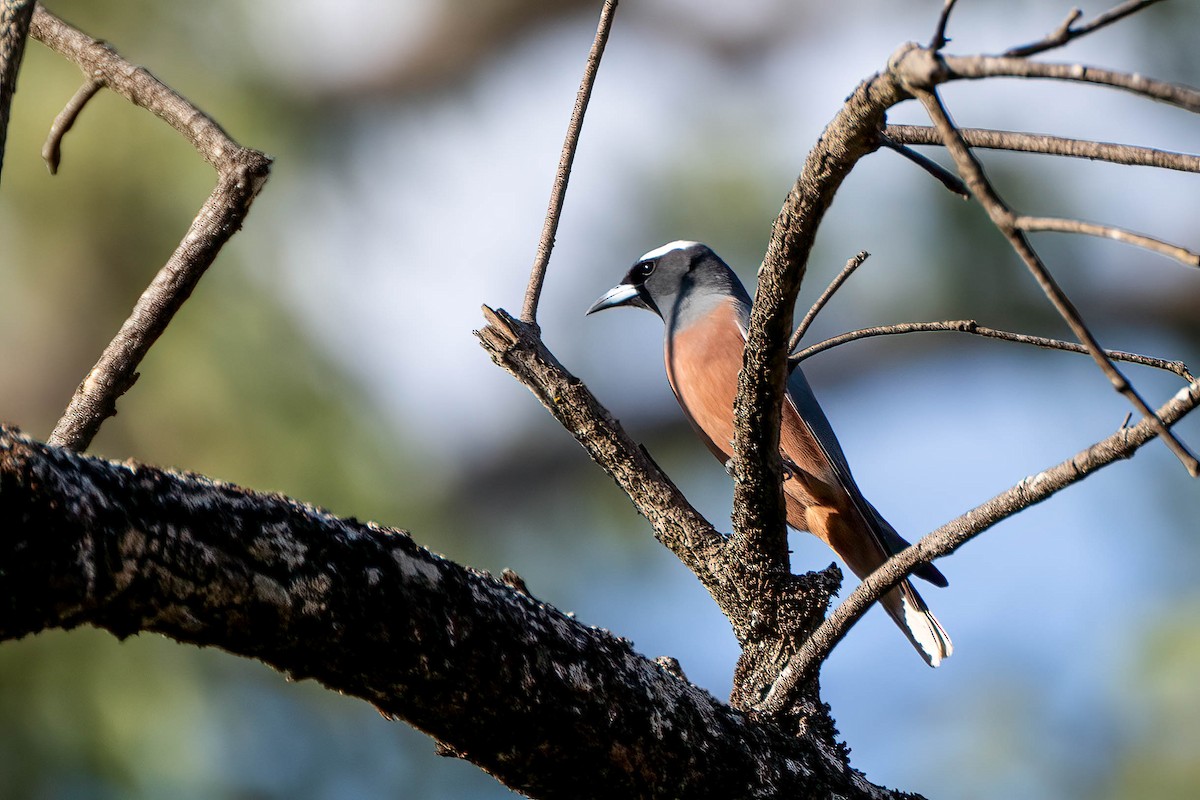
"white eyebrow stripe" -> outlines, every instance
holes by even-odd
[[[689,248],[700,244],[699,242],[682,240],[677,240],[661,246],[642,255],[637,261],[651,260],[662,256],[671,251]]]

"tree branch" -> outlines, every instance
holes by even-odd
[[[1180,246],[1174,245],[1152,237],[1113,226],[1091,223],[1080,220],[1018,215],[1013,220],[1013,226],[1027,232],[1051,232],[1076,233],[1110,239],[1142,248],[1171,258],[1185,265],[1195,267],[1200,266],[1200,255]]]
[[[371,703],[387,715],[404,719],[439,740],[445,750],[472,761],[514,789],[536,797],[756,798],[825,797],[887,798],[901,796],[871,785],[815,742],[754,721],[633,651],[629,643],[601,629],[588,627],[478,571],[462,567],[417,546],[406,533],[332,516],[286,498],[131,463],[117,464],[38,444],[8,428],[0,427],[0,638],[14,640],[49,627],[94,625],[124,637],[143,630],[261,660],[296,680],[308,678]]]
[[[1073,26],[1083,14],[1079,9],[1073,9],[1061,25],[1053,32],[1041,40],[1025,45],[1011,48],[1002,55],[1009,57],[1026,57],[1066,45],[1067,43],[1118,21],[1155,3],[1160,0],[1128,0],[1124,3],[1099,15],[1089,23],[1079,27]]]
[[[908,96],[887,73],[878,74],[858,85],[812,149],[773,226],[771,237],[759,274],[735,405],[735,458],[734,535],[732,543],[740,561],[765,576],[788,567],[779,444],[780,411],[787,372],[787,344],[796,300],[817,230],[840,185],[860,158],[878,149],[887,109]]]
[[[995,149],[1101,160],[1118,164],[1153,167],[1200,173],[1200,156],[1129,145],[1074,139],[1040,134],[959,127],[959,133],[971,148]],[[885,131],[887,136],[898,142],[910,145],[943,145],[943,140],[935,128],[927,126],[905,125],[888,125]]]
[[[931,159],[888,136],[886,132],[880,135],[881,144],[900,155],[921,168],[941,183],[948,190],[964,199],[970,199],[970,192],[958,176]]]
[[[1193,477],[1200,477],[1200,463],[1161,421],[1153,418],[1153,411],[1120,371],[1112,364],[1070,300],[1054,279],[1024,234],[1015,224],[1015,216],[994,190],[979,163],[959,134],[934,87],[947,78],[940,58],[909,44],[893,57],[893,63],[906,89],[922,103],[975,198],[983,205],[994,225],[1001,231],[1080,342],[1084,344],[1116,390],[1125,396],[1143,416],[1150,417],[1160,436]]]
[[[35,5],[34,0],[0,0],[0,169],[3,165],[7,133],[10,117],[11,106]]]
[[[219,175],[216,186],[172,256],[145,290],[128,318],[79,387],[51,436],[50,442],[79,450],[87,447],[105,419],[116,413],[116,400],[136,382],[138,364],[159,337],[229,238],[240,228],[257,193],[265,182],[271,161],[264,153],[237,145],[218,124],[143,68],[128,63],[106,44],[87,36],[39,6],[33,16],[32,36],[82,69],[86,81],[99,83],[159,117],[186,138]]]
[[[792,353],[798,345],[816,317],[833,295],[870,255],[867,251],[861,251],[848,260],[843,268],[813,304],[792,335],[788,343],[788,352]]]
[[[636,509],[650,522],[658,540],[678,557],[716,597],[728,579],[725,553],[726,539],[699,513],[642,448],[634,442],[578,378],[568,372],[546,347],[529,324],[516,319],[502,309],[494,310],[484,305],[483,312],[488,324],[475,334],[493,361],[528,387],[554,417],[573,434],[590,456],[631,499]]]
[[[536,324],[536,312],[562,209],[575,153],[588,103],[611,28],[618,0],[605,0],[594,41],[589,53],[584,75],[578,92],[562,150],[548,209],[526,292],[521,319],[528,324]]]
[[[785,707],[789,693],[813,674],[849,629],[881,595],[895,586],[920,565],[949,554],[1000,521],[1047,498],[1117,460],[1131,457],[1135,451],[1159,434],[1152,419],[1144,419],[1131,428],[1126,427],[1057,465],[1027,477],[1003,493],[939,528],[891,558],[864,580],[805,643],[783,672],[761,705],[760,710],[769,713]],[[1200,382],[1193,381],[1157,411],[1157,417],[1170,426],[1200,405]]]
[[[948,320],[950,321],[905,323],[860,329],[826,339],[792,355],[791,362],[798,363],[819,353],[852,341],[871,337],[924,332],[954,332],[970,334],[1049,349],[1085,354],[1089,354],[1087,348],[1080,344],[1042,337],[1016,333],[980,326],[975,320]],[[1173,361],[1117,350],[1105,350],[1106,355],[1111,359],[1170,371],[1191,383],[1195,379],[1182,361]]]
[[[42,156],[51,174],[56,175],[61,162],[62,140],[74,125],[79,115],[88,102],[105,86],[103,82],[87,78],[52,123],[42,150]]]
[[[947,72],[944,79],[979,79],[997,77],[1009,77],[1059,80],[1100,85],[1123,90],[1143,97],[1172,105],[1195,113],[1200,111],[1200,91],[1194,88],[1152,79],[1136,74],[1131,74],[1081,65],[1034,62],[1019,58],[983,56],[945,56],[940,56]]]
[[[935,31],[928,47],[935,52],[941,50],[949,41],[946,35],[950,15],[955,7],[957,0],[944,0],[943,7],[939,15]]]

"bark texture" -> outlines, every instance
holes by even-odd
[[[54,627],[97,626],[123,638],[143,630],[261,660],[294,679],[312,678],[331,688],[366,700],[389,716],[401,718],[439,739],[445,751],[470,760],[512,788],[535,797],[770,798],[901,796],[872,785],[814,737],[797,736],[723,704],[673,671],[636,653],[627,641],[590,627],[482,572],[453,563],[417,545],[407,533],[332,515],[282,496],[261,494],[199,476],[92,458],[33,441],[10,428],[0,427],[0,642]]]

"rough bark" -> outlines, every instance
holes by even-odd
[[[294,679],[314,678],[329,688],[367,700],[387,715],[403,719],[441,741],[444,751],[470,760],[513,788],[535,797],[770,798],[903,796],[872,785],[814,737],[795,737],[776,726],[736,711],[602,629],[589,627],[486,574],[454,563],[418,546],[407,533],[334,516],[279,495],[260,494],[199,476],[91,458],[33,441],[10,428],[0,427],[0,642],[47,629],[91,624],[123,637],[147,631],[261,660]]]

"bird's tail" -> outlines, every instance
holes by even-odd
[[[931,667],[937,667],[943,658],[950,656],[953,652],[953,645],[948,635],[908,579],[881,597],[880,603]]]

